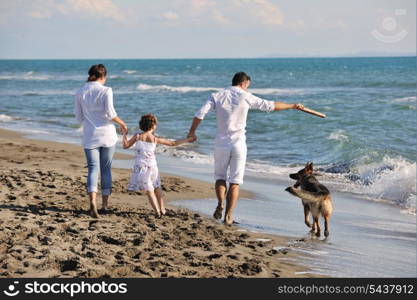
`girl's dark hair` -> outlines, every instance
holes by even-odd
[[[89,76],[87,80],[88,82],[93,81],[95,81],[106,76],[107,75],[107,71],[104,65],[102,64],[97,64],[92,66],[91,66],[88,72]]]
[[[147,114],[142,116],[139,122],[139,126],[141,130],[145,132],[150,130],[153,126],[157,124],[157,118],[152,114]]]

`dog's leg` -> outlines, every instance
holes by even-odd
[[[316,236],[319,237],[320,237],[321,233],[321,231],[319,223],[319,217],[314,217],[314,222],[316,226]]]
[[[313,220],[312,226],[310,232],[311,233],[315,233],[316,229],[316,224]]]
[[[304,204],[303,202],[304,210],[304,215],[305,223],[307,227],[311,228],[312,226],[309,220],[310,210],[310,208],[308,204]]]
[[[329,235],[329,225],[330,217],[329,215],[325,215],[324,217],[325,221],[325,229],[324,233],[325,237],[328,237]]]

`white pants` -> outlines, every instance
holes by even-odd
[[[215,164],[215,180],[224,180],[230,183],[238,184],[242,184],[244,176],[246,160],[247,152],[246,140],[244,137],[232,142],[216,141],[215,146],[214,156]],[[229,176],[227,176],[227,172],[230,166]]]

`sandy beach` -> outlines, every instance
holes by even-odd
[[[238,226],[227,227],[220,223],[191,211],[176,208],[169,205],[169,201],[175,200],[198,199],[213,197],[214,193],[213,186],[205,182],[162,173],[162,183],[169,209],[168,215],[159,220],[155,218],[144,195],[126,191],[130,170],[113,168],[113,193],[111,197],[111,211],[103,215],[97,220],[87,216],[88,202],[85,191],[86,169],[83,150],[79,146],[24,138],[17,132],[0,129],[0,225],[0,277],[158,277],[312,277],[307,268],[297,263],[297,254],[288,247],[289,238],[272,235],[244,232]],[[116,159],[130,159],[127,155],[116,154]],[[241,196],[248,198],[251,194],[244,191]]]

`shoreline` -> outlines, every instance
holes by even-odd
[[[160,220],[154,218],[145,195],[125,191],[131,170],[113,168],[113,193],[110,199],[111,211],[95,221],[85,214],[88,207],[85,190],[85,158],[80,146],[69,144],[25,138],[21,132],[0,129],[1,162],[0,173],[3,188],[0,192],[1,239],[0,258],[0,277],[201,277],[322,277],[311,273],[309,269],[297,262],[298,254],[291,251],[289,237],[268,234],[247,232],[236,226],[228,227],[200,214],[169,205],[170,201],[211,198],[215,196],[213,185],[202,181],[161,172],[162,183],[169,215]],[[115,159],[122,160],[133,159],[130,155],[115,153]],[[251,198],[251,192],[242,191],[241,197]]]

